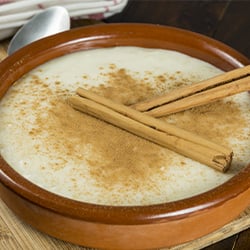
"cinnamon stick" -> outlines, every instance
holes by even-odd
[[[145,112],[150,115],[155,117],[159,117],[170,114],[189,109],[198,106],[210,103],[225,97],[249,90],[250,90],[250,65],[220,75],[198,83],[192,84],[188,86],[174,90],[164,95],[133,105],[132,107],[137,110]]]
[[[67,99],[69,103],[73,108],[103,120],[127,131],[158,144],[192,159],[211,167],[224,173],[230,166],[232,159],[233,153],[231,149],[216,144],[201,137],[169,124],[142,113],[124,105],[115,103],[112,101],[81,88],[77,89],[78,96],[73,96]]]

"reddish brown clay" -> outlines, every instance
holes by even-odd
[[[39,230],[63,240],[86,246],[110,249],[148,249],[172,246],[198,238],[215,230],[232,220],[250,204],[250,165],[224,184],[202,194],[189,198],[173,202],[151,206],[121,207],[104,206],[80,202],[61,197],[46,191],[31,183],[17,173],[0,157],[0,195],[3,200],[19,217]],[[128,45],[155,48],[173,49],[209,62],[224,70],[229,70],[249,64],[249,60],[233,49],[217,41],[201,35],[179,29],[154,25],[140,24],[111,24],[85,27],[72,30],[43,39],[25,47],[4,60],[0,65],[0,97],[3,97],[10,86],[23,75],[35,67],[49,60],[72,52],[94,48],[110,47],[122,45]]]

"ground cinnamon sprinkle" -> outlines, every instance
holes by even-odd
[[[48,139],[45,146],[47,151],[55,150],[62,155],[71,156],[77,164],[86,162],[89,166],[89,172],[94,180],[106,190],[112,190],[117,185],[129,186],[134,189],[139,189],[147,185],[147,189],[154,188],[154,184],[150,180],[155,177],[163,178],[164,167],[173,164],[176,156],[175,153],[138,137],[104,122],[79,112],[70,107],[66,102],[65,96],[72,94],[67,91],[60,89],[60,81],[54,82],[57,87],[56,95],[47,88],[49,87],[36,76],[33,77],[34,82],[42,86],[43,92],[39,94],[37,101],[33,103],[33,108],[37,110],[43,109],[43,112],[37,112],[34,128],[29,131],[31,137],[37,137],[46,134]],[[238,136],[246,125],[245,119],[241,115],[239,107],[233,102],[228,101],[226,102],[221,101],[162,118],[187,130],[192,131],[216,142],[227,145],[228,141],[225,138]],[[181,72],[176,72],[176,75],[169,76],[165,74],[152,77],[153,72],[145,72],[144,78],[136,77],[126,70],[117,68],[116,65],[110,65],[109,73],[101,73],[108,80],[98,87],[90,87],[90,90],[118,102],[129,105],[134,103],[159,94],[173,88],[184,85],[197,80],[191,77],[190,79],[180,79]],[[40,102],[45,95],[50,101],[51,108],[40,107]],[[56,170],[64,167],[66,163],[64,158],[51,165]],[[84,81],[88,78],[85,74],[83,78],[82,86],[86,85]],[[180,156],[180,162],[175,164],[185,165]],[[237,120],[231,118],[237,116]]]
[[[92,117],[73,110],[67,103],[57,100],[54,104],[53,109],[48,110],[48,117],[38,117],[36,121],[38,126],[43,130],[36,130],[36,136],[44,130],[48,132],[48,150],[52,147],[63,154],[69,156],[73,155],[77,164],[87,162],[90,167],[89,170],[92,177],[102,186],[107,189],[112,189],[112,185],[122,184],[123,185],[129,185],[136,189],[140,185],[149,185],[150,181],[152,175],[160,171],[163,164],[165,165],[169,159],[170,163],[174,153],[164,149],[156,145],[120,129]],[[64,166],[54,165],[55,170]]]
[[[228,145],[228,138],[238,138],[242,134],[241,131],[247,125],[245,120],[240,114],[240,109],[236,102],[229,101],[218,101],[214,103],[209,104],[198,107],[182,112],[174,114],[164,118],[162,118],[168,122],[173,123],[182,128],[188,129],[190,131],[212,140],[221,144]],[[237,119],[234,118],[237,117]]]
[[[136,79],[129,74],[126,69],[119,69],[114,65],[109,66],[112,70],[108,73],[102,73],[100,74],[108,79],[104,84],[97,87],[92,87],[90,90],[95,92],[105,97],[113,100],[120,103],[127,105],[140,101],[143,99],[147,98],[147,96],[151,96],[155,91],[155,90],[151,85],[149,81],[144,79]]]

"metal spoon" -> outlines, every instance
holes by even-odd
[[[12,39],[8,47],[7,53],[10,55],[19,49],[30,43],[45,37],[70,29],[70,19],[68,11],[63,7],[59,6],[55,6],[47,9],[34,16],[30,21],[21,28],[18,31]]]

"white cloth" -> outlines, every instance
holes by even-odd
[[[97,19],[101,19],[106,18],[122,11],[127,4],[128,0],[0,0],[0,40],[5,38],[13,34],[20,27],[27,22],[36,14],[49,7],[59,5],[64,7],[68,10],[70,17],[74,18]]]

